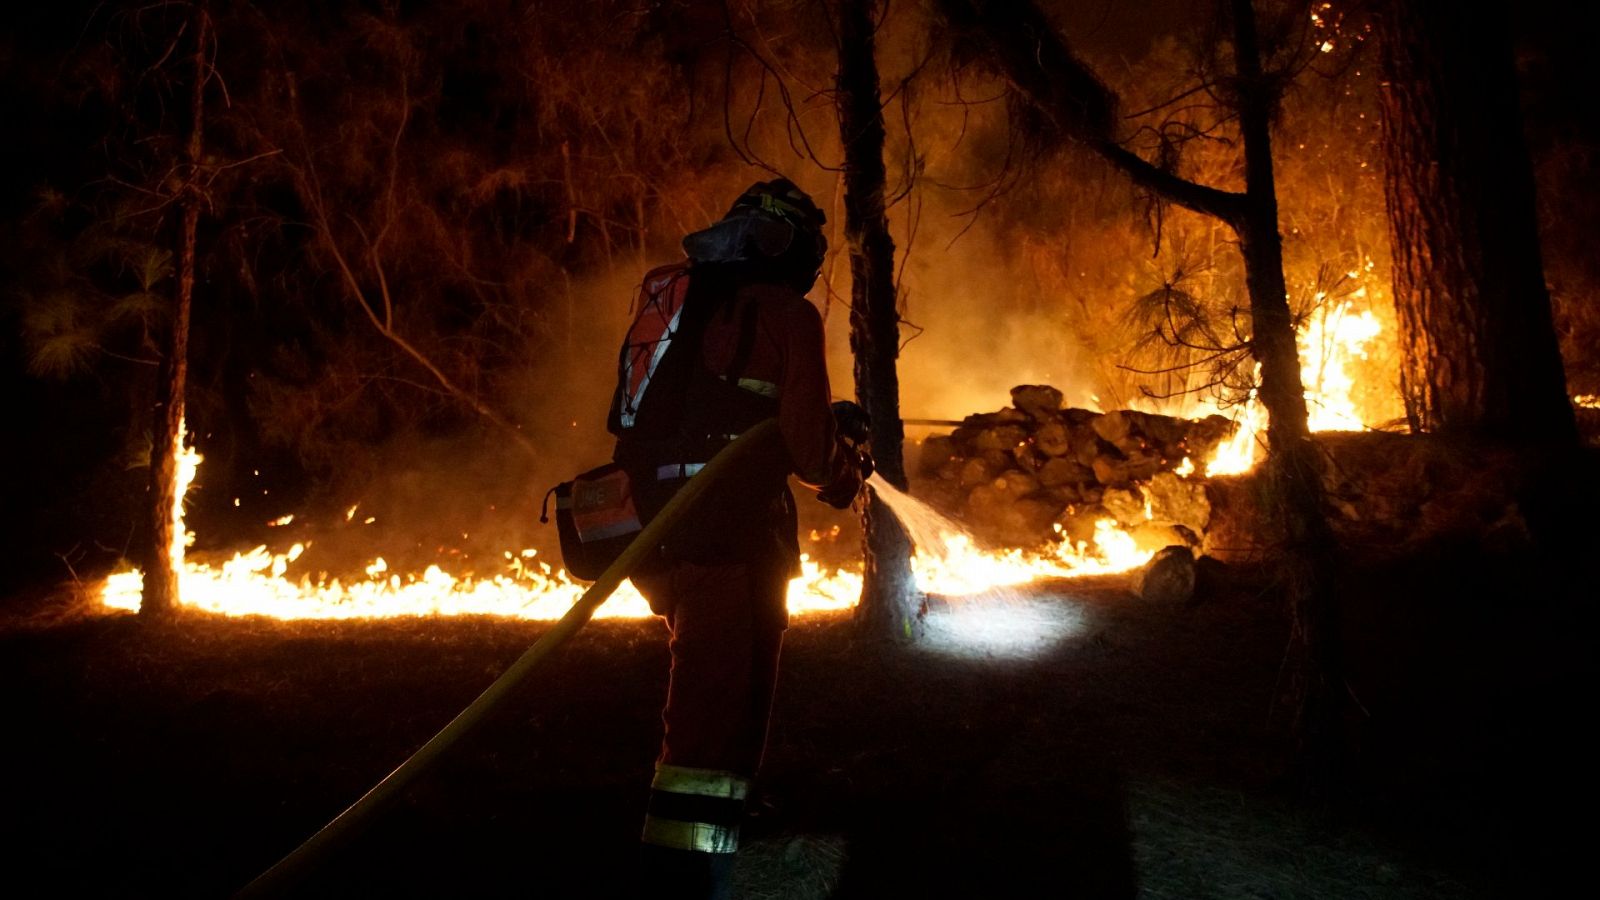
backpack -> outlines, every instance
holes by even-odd
[[[727,372],[711,373],[703,363],[702,337],[713,316],[730,309],[736,270],[704,264],[695,269],[687,261],[654,269],[644,279],[634,316],[619,352],[616,384],[608,416],[608,428],[618,439],[612,463],[592,469],[553,489],[563,560],[570,574],[589,581],[597,577],[706,462],[743,430],[777,413],[777,400],[737,387],[754,345],[756,330],[754,305],[746,304],[732,365]],[[666,557],[709,563],[745,558],[754,550],[769,546],[770,504],[786,497],[786,466],[775,465],[727,489],[709,493],[695,532],[671,537],[661,550]]]

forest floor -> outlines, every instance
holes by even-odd
[[[1289,790],[1287,716],[1275,703],[1289,625],[1262,577],[1226,576],[1182,609],[1145,604],[1118,578],[1036,585],[1008,608],[965,609],[941,639],[913,652],[854,643],[845,616],[796,617],[789,630],[769,753],[739,864],[743,897],[1423,898],[1554,896],[1590,855],[1592,826],[1570,825],[1598,799],[1589,737],[1593,590],[1566,578],[1458,554],[1351,572],[1345,619],[1350,661],[1350,754],[1334,787],[1308,802]],[[309,835],[440,728],[549,626],[484,618],[299,624],[188,615],[163,628],[41,597],[14,599],[0,628],[0,673],[6,721],[0,747],[0,892],[7,896],[226,896]],[[659,622],[595,621],[552,665],[303,891],[311,896],[604,897],[625,895],[655,749],[668,660]],[[1024,609],[1061,631],[1012,659],[1008,638],[974,649],[950,638]]]

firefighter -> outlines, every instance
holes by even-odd
[[[755,423],[776,416],[782,441],[754,470],[710,488],[693,523],[667,539],[652,562],[634,575],[635,583],[670,629],[671,673],[662,719],[665,728],[642,834],[642,896],[726,898],[745,803],[763,754],[786,617],[786,583],[798,572],[796,506],[787,484],[790,474],[836,509],[850,506],[872,466],[860,441],[866,430],[866,415],[852,403],[831,404],[820,313],[804,297],[816,282],[825,251],[824,215],[804,192],[784,178],[752,185],[717,224],[683,239],[687,259],[649,272],[640,291],[636,318],[623,345],[609,425],[618,438],[614,460],[628,472],[642,516],[651,516],[724,445]]]

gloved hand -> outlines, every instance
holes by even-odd
[[[854,446],[841,440],[840,452],[844,457],[845,465],[834,482],[823,488],[818,495],[819,500],[837,509],[848,508],[859,493],[862,486],[875,470],[875,462],[865,446]]]
[[[855,464],[862,482],[867,481],[873,474],[875,470],[875,461],[870,452],[864,447],[857,447],[855,451]]]
[[[839,435],[853,446],[865,445],[871,440],[871,419],[866,410],[856,403],[848,400],[841,400],[831,404]]]

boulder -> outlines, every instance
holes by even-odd
[[[1047,487],[1055,487],[1065,485],[1078,485],[1095,480],[1095,472],[1090,468],[1070,459],[1054,458],[1046,461],[1036,473],[1041,484]]]
[[[1107,413],[1093,420],[1089,424],[1093,431],[1103,440],[1114,445],[1130,435],[1132,422],[1129,416],[1122,410]]]
[[[1012,454],[1018,468],[1023,471],[1030,472],[1037,472],[1049,458],[1042,454],[1034,444],[1029,442],[1024,442],[1013,449]]]
[[[1141,481],[1149,479],[1164,468],[1164,460],[1158,455],[1142,451],[1130,454],[1126,462],[1128,474],[1132,480]]]
[[[1121,459],[1105,454],[1095,456],[1091,465],[1097,481],[1104,485],[1121,487],[1129,484],[1133,478],[1127,459]]]
[[[1179,606],[1188,604],[1194,598],[1197,572],[1194,555],[1189,548],[1182,546],[1169,546],[1158,551],[1135,578],[1134,588],[1146,602],[1168,606]]]
[[[1196,534],[1203,534],[1210,521],[1211,511],[1204,483],[1190,481],[1170,472],[1163,471],[1153,475],[1143,489],[1145,497],[1149,500],[1152,521],[1163,524],[1183,526]]]
[[[925,477],[932,477],[940,473],[943,467],[958,456],[954,439],[949,436],[934,436],[924,439],[920,444],[918,460],[918,471]]]
[[[968,494],[965,504],[965,517],[978,533],[991,540],[1014,546],[1034,546],[1052,537],[1054,523],[1059,507],[1042,498],[1019,497],[1018,493],[1026,483],[1011,483],[1010,475],[976,487]]]
[[[1043,454],[1052,457],[1065,456],[1072,448],[1072,433],[1062,421],[1052,419],[1041,424],[1033,435],[1033,445]]]
[[[1104,492],[1101,503],[1110,514],[1124,527],[1131,527],[1148,521],[1145,513],[1146,507],[1145,500],[1138,488],[1109,488]]]
[[[982,458],[974,458],[963,461],[957,479],[961,487],[972,487],[990,482],[997,473],[993,466],[986,460]]]
[[[1007,424],[983,429],[977,432],[972,439],[972,447],[978,451],[997,450],[1009,453],[1028,438],[1026,430],[1019,425]]]
[[[1020,499],[1036,492],[1040,489],[1040,481],[1030,474],[1017,470],[1010,470],[1002,473],[991,482],[991,486],[1005,498],[1014,499]]]
[[[1184,440],[1189,430],[1189,423],[1184,420],[1162,415],[1143,413],[1134,413],[1135,421],[1140,432],[1156,443],[1164,446],[1178,444]]]
[[[1211,415],[1201,420],[1189,423],[1183,442],[1186,452],[1197,464],[1201,464],[1212,456],[1218,444],[1231,435],[1236,427],[1233,421],[1221,415]]]
[[[1071,449],[1067,455],[1084,466],[1092,466],[1095,459],[1105,453],[1114,451],[1113,447],[1100,440],[1093,430],[1085,426],[1080,429],[1073,431],[1071,438]]]
[[[1043,487],[1039,496],[1050,501],[1059,511],[1070,505],[1082,502],[1083,495],[1079,485],[1071,483],[1065,483],[1057,485]]]
[[[1098,504],[1085,503],[1067,507],[1056,516],[1054,524],[1059,527],[1061,537],[1073,545],[1087,543],[1092,545],[1097,523],[1100,519],[1112,518],[1106,509]]]
[[[1141,551],[1152,552],[1171,546],[1193,547],[1197,542],[1193,534],[1175,526],[1146,521],[1129,528],[1128,532],[1136,547]]]
[[[1052,419],[1060,411],[1063,398],[1062,392],[1050,385],[1021,385],[1011,389],[1010,393],[1014,407],[1036,420],[1045,421]]]

